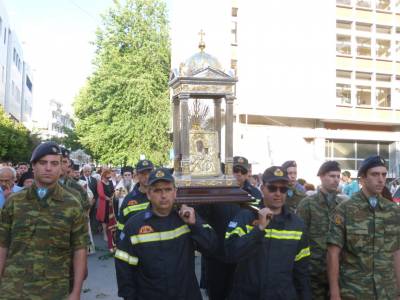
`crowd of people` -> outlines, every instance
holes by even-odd
[[[240,299],[294,299],[400,299],[400,208],[390,199],[397,187],[386,187],[387,167],[385,160],[378,156],[367,157],[361,164],[356,179],[336,161],[325,161],[316,172],[320,182],[316,186],[297,177],[297,163],[291,159],[280,166],[270,166],[260,175],[251,175],[251,166],[245,157],[235,156],[233,162],[233,175],[238,185],[252,197],[250,209],[235,203],[212,203],[189,206],[176,204],[177,190],[172,169],[155,166],[150,160],[142,159],[134,166],[125,166],[120,169],[87,165],[79,166],[72,161],[68,150],[52,142],[44,142],[34,150],[29,163],[21,163],[14,167],[6,164],[0,167],[0,203],[1,211],[0,234],[0,299],[79,299],[83,282],[90,272],[87,268],[87,255],[95,251],[92,234],[102,233],[110,252],[114,255],[119,297],[128,300],[176,299],[180,300],[202,299],[200,288],[204,289],[210,300]],[[201,278],[196,278],[194,260],[196,250],[201,253]]]

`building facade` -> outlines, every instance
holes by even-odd
[[[12,118],[25,124],[31,123],[32,109],[32,95],[33,87],[31,70],[28,64],[24,59],[21,45],[15,32],[11,27],[9,18],[3,2],[0,0],[0,104],[4,109]]]
[[[64,111],[62,103],[61,103],[53,99],[49,101],[47,117],[48,121],[45,128],[39,129],[40,136],[44,140],[49,140],[54,137],[59,138],[65,137],[65,128],[69,129],[73,129],[73,122],[71,117],[68,113]]]
[[[400,154],[400,2],[396,0],[277,1],[239,1],[226,0],[215,9],[211,9],[214,4],[189,0],[191,7],[198,13],[189,22],[186,13],[175,0],[171,8],[172,42],[172,61],[173,67],[191,55],[182,51],[187,48],[185,36],[195,35],[202,28],[210,28],[205,37],[206,44],[217,43],[211,47],[218,49],[218,53],[208,52],[216,55],[226,69],[233,69],[238,79],[236,95],[234,134],[234,154],[248,157],[253,164],[253,173],[259,173],[272,164],[278,165],[291,158],[298,162],[299,176],[311,182],[317,182],[316,175],[318,168],[323,161],[333,159],[339,161],[343,169],[348,170],[355,176],[360,163],[366,157],[373,154],[379,154],[389,161],[389,177],[399,177]],[[213,26],[217,28],[225,30],[224,37],[216,38]]]

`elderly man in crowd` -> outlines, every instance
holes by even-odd
[[[16,176],[16,172],[14,168],[7,166],[5,166],[0,168],[0,208],[2,208],[10,195],[13,193],[20,191],[22,188],[16,185],[15,184]]]

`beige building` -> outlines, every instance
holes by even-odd
[[[178,6],[180,1],[174,1],[171,9],[172,63],[175,68],[195,51],[197,32],[201,29],[205,30],[206,51],[219,59],[225,70],[234,69],[238,80],[236,94],[234,134],[234,155],[245,155],[253,164],[253,173],[261,172],[270,164],[280,164],[289,159],[297,160],[299,167],[299,176],[314,182],[318,167],[325,160],[332,159],[339,160],[343,169],[350,170],[354,176],[360,163],[368,155],[379,154],[388,160],[390,177],[399,176],[400,152],[400,0],[343,0],[329,1],[265,1],[223,0],[212,10],[214,1],[197,1],[187,0],[184,7]],[[188,7],[196,14],[189,18]]]

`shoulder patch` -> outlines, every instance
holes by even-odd
[[[233,221],[229,221],[231,222],[228,224],[228,227],[233,228],[237,227],[238,223]]]
[[[139,234],[146,234],[154,232],[154,230],[151,226],[147,225],[142,226],[139,230]]]
[[[139,203],[135,200],[131,200],[126,204],[129,206],[133,206],[138,204]]]
[[[334,216],[334,221],[336,225],[342,225],[343,223],[343,217],[341,215],[337,214]]]

